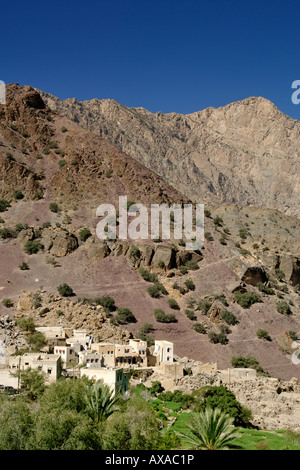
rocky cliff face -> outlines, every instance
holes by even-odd
[[[164,114],[160,112],[154,114],[142,108],[129,108],[120,104],[113,100],[94,100],[80,102],[75,99],[68,99],[64,101],[42,92],[42,97],[49,106],[86,128],[100,135],[154,171],[192,200],[228,204],[232,203],[247,206],[275,208],[289,215],[299,216],[300,188],[300,152],[299,148],[300,134],[300,123],[279,111],[273,103],[261,97],[253,97],[218,108],[209,108],[187,115],[174,113]]]

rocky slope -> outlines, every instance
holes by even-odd
[[[170,184],[194,201],[273,208],[290,215],[300,216],[300,179],[300,155],[299,151],[300,133],[300,123],[279,111],[273,103],[261,97],[253,97],[218,108],[209,108],[187,115],[172,113],[164,114],[160,112],[154,114],[142,108],[129,108],[112,100],[94,100],[80,102],[73,98],[63,101],[42,91],[41,96],[49,106],[67,117],[108,140],[161,176]]]
[[[18,300],[22,291],[44,292],[55,297],[59,285],[66,283],[74,289],[74,320],[93,328],[87,319],[89,315],[78,300],[110,295],[118,307],[129,308],[137,320],[122,327],[135,336],[146,322],[152,324],[151,336],[156,339],[166,339],[174,342],[176,354],[205,362],[216,362],[219,368],[229,367],[232,356],[255,356],[265,371],[275,377],[300,379],[300,370],[291,360],[291,332],[300,333],[299,293],[297,286],[300,282],[299,257],[300,241],[299,220],[275,210],[230,205],[216,206],[211,203],[205,218],[206,244],[201,252],[188,252],[184,247],[184,241],[160,241],[145,243],[139,240],[131,241],[102,242],[95,237],[96,218],[95,211],[99,202],[115,202],[118,195],[127,194],[130,199],[147,204],[155,202],[182,202],[185,198],[153,172],[104,139],[47,108],[37,92],[31,88],[12,85],[8,87],[7,107],[0,107],[0,198],[5,198],[11,205],[1,209],[0,234],[0,300],[12,299],[8,306],[0,302],[0,315],[18,316]],[[57,318],[51,309],[42,318],[34,308],[31,312],[43,325],[62,321],[64,326],[70,326],[68,315]],[[236,299],[236,291],[260,295],[260,301],[246,307],[241,306]],[[176,317],[171,323],[159,322],[153,313],[158,308]],[[222,315],[224,309],[235,315],[238,322],[231,326],[225,325]],[[210,333],[220,334],[221,330],[227,331],[225,344],[210,341]],[[149,273],[156,276],[160,287],[153,297],[149,292],[158,282],[149,279]],[[271,337],[270,341],[257,337],[257,329],[265,329]],[[26,252],[27,241],[37,244],[37,252]],[[290,308],[281,314],[276,308],[280,300]],[[80,238],[83,227],[92,232],[86,240]],[[168,303],[172,297],[179,304],[175,309]],[[148,270],[148,281],[143,277],[140,268]],[[97,309],[90,317],[96,321]],[[58,204],[54,211],[49,206],[53,203]]]

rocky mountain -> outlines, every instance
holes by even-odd
[[[102,100],[78,101],[74,98],[62,100],[41,91],[42,97],[49,106],[65,116],[106,139],[158,174],[167,182],[179,190],[193,201],[217,204],[234,204],[277,209],[287,215],[300,216],[300,149],[300,122],[285,115],[271,102],[261,97],[252,97],[217,108],[209,108],[187,115],[172,113],[165,114],[158,112],[154,114],[142,108],[130,108],[108,99]]]
[[[300,368],[291,361],[294,338],[300,334],[299,284],[300,280],[300,220],[278,210],[230,204],[206,206],[204,248],[200,251],[185,251],[185,240],[132,240],[100,241],[95,235],[97,205],[103,202],[116,202],[118,195],[127,195],[131,199],[144,204],[182,202],[188,199],[154,172],[154,160],[151,170],[105,139],[86,129],[49,107],[39,93],[31,87],[21,87],[15,84],[7,86],[7,106],[0,106],[0,316],[18,318],[20,314],[29,315],[42,325],[56,325],[61,320],[63,326],[70,328],[74,322],[82,328],[95,330],[104,320],[121,327],[133,335],[145,334],[143,327],[147,323],[149,337],[174,341],[176,355],[206,362],[216,362],[220,369],[229,367],[233,356],[254,356],[264,371],[275,377],[300,379]],[[105,319],[94,300],[107,295],[114,299],[116,308],[129,308],[136,320],[119,325],[115,309]],[[46,300],[44,305],[30,307],[29,311],[20,311],[20,297],[37,295]],[[73,293],[67,306],[57,296],[58,286],[65,283],[72,287]],[[149,116],[145,110],[133,110],[132,122],[123,138],[128,140],[136,116]],[[175,129],[171,125],[165,138]],[[111,331],[107,330],[104,337],[109,338]],[[298,124],[293,121],[293,133]],[[136,142],[141,138],[136,130]],[[285,191],[294,189],[286,185]]]

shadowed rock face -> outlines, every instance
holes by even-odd
[[[289,215],[300,216],[300,175],[300,123],[279,111],[273,103],[261,97],[253,97],[218,108],[209,108],[187,115],[174,113],[164,114],[160,112],[154,114],[142,108],[128,108],[112,100],[94,100],[79,102],[75,99],[60,100],[46,93],[42,93],[43,98],[48,105],[79,124],[103,137],[154,171],[192,200],[248,206],[275,208]]]
[[[248,268],[247,268],[242,277],[242,281],[250,285],[255,286],[260,282],[264,283],[268,281],[268,278],[265,271],[262,267],[258,266],[253,266]]]

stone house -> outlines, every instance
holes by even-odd
[[[80,369],[80,377],[85,376],[96,381],[101,380],[104,384],[108,385],[114,394],[120,391],[123,395],[128,389],[129,375],[125,373],[123,368],[109,369],[102,367],[91,366],[93,367],[83,368]]]
[[[36,369],[45,374],[45,381],[49,383],[55,382],[61,375],[61,356],[59,355],[38,353],[26,353],[22,356],[8,356],[7,364],[10,369],[17,370]]]

